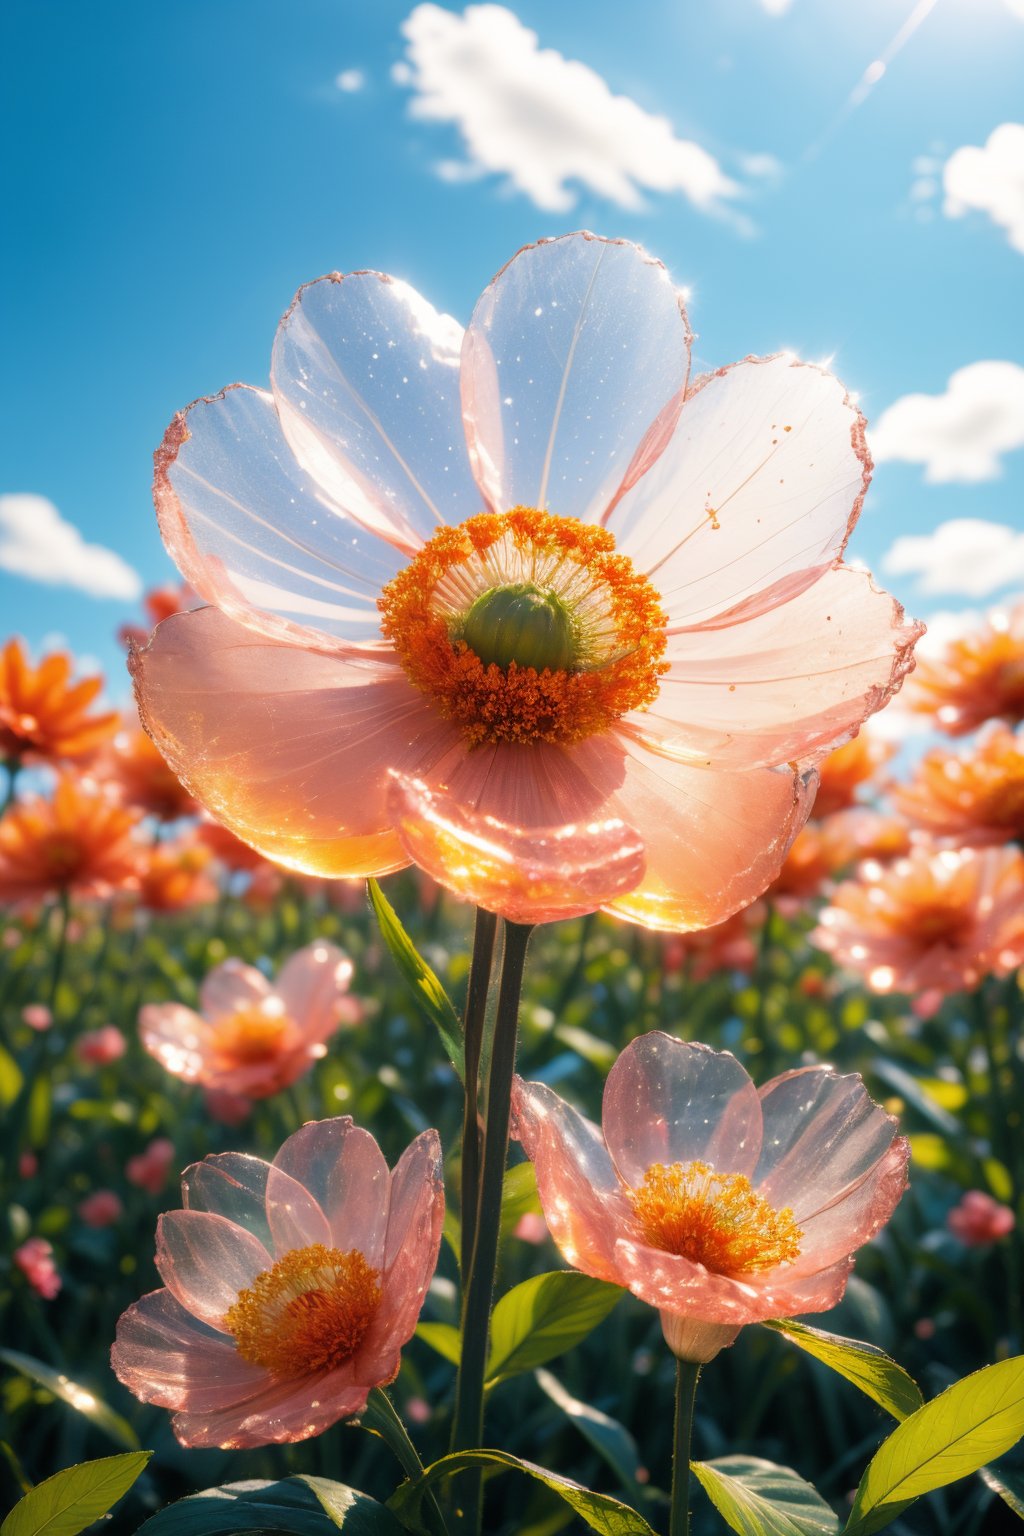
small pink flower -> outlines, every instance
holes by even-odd
[[[207,1089],[204,1094],[204,1103],[208,1114],[219,1123],[236,1129],[249,1118],[253,1109],[252,1099],[220,1089]]]
[[[112,1024],[107,1024],[98,1029],[83,1033],[78,1040],[75,1048],[78,1058],[83,1062],[95,1065],[109,1065],[120,1059],[127,1051],[127,1042],[123,1034]]]
[[[44,1032],[52,1026],[52,1011],[44,1004],[29,1004],[22,1009],[21,1015],[23,1023],[36,1032]]]
[[[254,1099],[266,1097],[295,1081],[326,1051],[325,1042],[351,1012],[344,999],[354,967],[336,946],[319,940],[290,956],[273,985],[257,970],[233,958],[209,972],[200,991],[200,1013],[175,1003],[145,1005],[139,1016],[140,1036],[145,1047],[171,1074],[204,1087]]]
[[[101,1189],[95,1191],[80,1202],[77,1208],[77,1212],[80,1218],[87,1226],[98,1229],[113,1225],[119,1221],[123,1213],[123,1203],[115,1191],[108,1189]]]
[[[402,1347],[412,1335],[437,1260],[444,1210],[440,1141],[435,1130],[421,1133],[390,1172],[374,1138],[345,1117],[306,1124],[286,1141],[272,1164],[240,1153],[213,1155],[187,1169],[182,1180],[184,1209],[160,1217],[155,1260],[166,1287],[142,1298],[121,1317],[111,1357],[116,1376],[141,1399],[174,1411],[173,1429],[183,1446],[235,1448],[303,1440],[362,1410],[372,1387],[395,1379]]]
[[[19,1154],[18,1165],[19,1176],[26,1179],[34,1177],[38,1170],[38,1159],[34,1151],[27,1149]]]
[[[421,1425],[429,1422],[432,1416],[432,1410],[430,1406],[422,1397],[410,1397],[405,1404],[406,1417],[414,1424]]]
[[[152,1195],[159,1194],[165,1187],[175,1155],[174,1143],[166,1138],[155,1138],[143,1152],[128,1159],[125,1170],[126,1176],[131,1183]]]
[[[988,1246],[1009,1234],[1016,1225],[1015,1214],[1011,1208],[998,1202],[983,1190],[969,1190],[963,1196],[959,1204],[950,1210],[946,1219],[947,1228],[964,1245],[973,1247]]]
[[[855,1251],[887,1222],[904,1189],[909,1149],[892,1119],[871,1101],[858,1075],[838,1076],[825,1066],[790,1070],[757,1089],[733,1055],[653,1031],[629,1044],[606,1079],[601,1130],[540,1084],[515,1079],[514,1132],[535,1165],[539,1192],[550,1232],[569,1263],[586,1273],[623,1286],[660,1311],[667,1342],[680,1359],[711,1360],[749,1322],[830,1309],[842,1298]]]
[[[31,1237],[16,1249],[13,1256],[15,1263],[33,1289],[42,1299],[53,1300],[62,1289],[62,1282],[53,1258],[52,1244],[40,1237]]]
[[[522,1241],[537,1245],[543,1243],[549,1236],[548,1228],[543,1216],[538,1212],[527,1211],[519,1219],[513,1231],[513,1236]]]

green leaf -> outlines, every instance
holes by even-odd
[[[639,1480],[641,1466],[637,1446],[631,1434],[620,1422],[589,1404],[574,1397],[554,1375],[543,1369],[537,1369],[535,1378],[542,1391],[562,1410],[582,1435],[612,1469],[631,1500],[641,1503],[643,1495]]]
[[[579,1343],[608,1315],[624,1291],[618,1286],[572,1271],[555,1271],[532,1277],[507,1292],[495,1306],[491,1324],[491,1346],[485,1379],[490,1383],[534,1369]]]
[[[332,1536],[335,1529],[343,1529],[347,1536],[403,1536],[401,1525],[388,1509],[366,1495],[343,1484],[315,1476],[294,1476],[276,1482],[250,1481],[229,1484],[184,1498],[164,1508],[144,1523],[137,1536],[228,1536],[247,1531],[292,1533],[296,1536]]]
[[[75,1536],[106,1514],[134,1483],[153,1453],[148,1451],[137,1451],[84,1462],[55,1474],[31,1489],[8,1514],[0,1528],[0,1536]]]
[[[461,1339],[458,1329],[449,1324],[433,1322],[419,1323],[416,1329],[416,1336],[420,1338],[438,1353],[458,1367],[461,1357]]]
[[[988,1487],[999,1496],[1010,1509],[1024,1520],[1024,1472],[1017,1468],[1004,1468],[997,1465],[982,1467],[979,1474]]]
[[[891,1522],[919,1496],[966,1476],[1008,1450],[1024,1433],[1024,1357],[1014,1357],[983,1369],[954,1384],[903,1422],[883,1443],[864,1472],[847,1526],[848,1536],[868,1536]]]
[[[566,1502],[591,1530],[602,1536],[654,1536],[652,1529],[644,1518],[628,1506],[606,1495],[595,1493],[570,1480],[498,1450],[471,1450],[446,1456],[426,1469],[424,1476],[417,1481],[403,1483],[387,1503],[404,1520],[415,1521],[424,1495],[432,1485],[462,1471],[489,1464],[520,1471],[545,1485]]]
[[[14,1057],[4,1048],[0,1046],[0,1108],[8,1109],[17,1101],[25,1079]]]
[[[0,1348],[0,1360],[23,1375],[33,1380],[80,1413],[117,1443],[131,1450],[139,1450],[138,1438],[128,1422],[93,1393],[61,1372],[32,1357],[16,1351]]]
[[[523,1162],[507,1169],[503,1181],[500,1223],[501,1236],[505,1237],[511,1234],[523,1215],[529,1213],[539,1213],[541,1209],[534,1167],[531,1162]]]
[[[691,1467],[714,1505],[730,1527],[742,1536],[834,1536],[840,1529],[839,1518],[813,1487],[792,1470],[758,1458],[739,1456],[728,1456],[708,1463],[692,1462]]]
[[[436,975],[413,945],[394,909],[383,894],[377,881],[370,879],[368,883],[369,899],[385,942],[399,971],[417,1003],[438,1030],[445,1050],[460,1078],[464,1082],[464,1050],[461,1024],[452,1004]]]
[[[850,1381],[895,1418],[902,1421],[923,1406],[923,1397],[917,1385],[905,1370],[880,1349],[870,1343],[846,1338],[790,1320],[773,1320],[764,1325],[783,1335],[787,1340]]]

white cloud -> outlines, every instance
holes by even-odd
[[[115,598],[134,601],[142,594],[142,582],[138,574],[115,552],[101,546],[87,543],[75,526],[64,520],[52,502],[41,496],[30,494],[0,494],[0,568],[13,574],[50,585],[70,587],[97,598]]]
[[[356,93],[364,88],[366,81],[364,72],[356,68],[349,68],[340,72],[335,79],[335,86],[344,93]]]
[[[1024,21],[1024,0],[1004,0],[1005,5],[1013,15]]]
[[[1024,124],[1007,122],[993,130],[984,147],[969,145],[957,149],[945,164],[943,175],[945,197],[944,211],[948,217],[959,217],[971,210],[982,210],[999,226],[1006,230],[1009,243],[1016,250],[1024,254]]]
[[[787,13],[794,0],[760,0],[763,9],[771,15],[777,16]]]
[[[901,398],[883,412],[870,435],[870,445],[876,461],[898,460],[925,465],[925,480],[930,483],[954,482],[974,483],[997,478],[1001,472],[1000,455],[1024,446],[1024,368],[1009,361],[979,361],[952,373],[943,395],[910,394]]]
[[[649,113],[628,97],[614,95],[605,80],[586,65],[540,45],[538,38],[509,9],[497,4],[472,4],[460,16],[431,3],[417,4],[401,27],[407,41],[408,72],[394,68],[391,77],[414,88],[410,111],[418,119],[454,123],[462,134],[468,166],[478,171],[502,174],[544,211],[565,212],[578,200],[572,181],[627,209],[643,207],[641,192],[682,193],[701,209],[713,211],[740,190],[723,172],[715,158],[697,144],[677,137],[669,119]],[[456,179],[451,161],[444,162],[446,180]]]
[[[887,575],[916,577],[919,590],[927,594],[960,594],[972,598],[984,598],[1008,586],[1024,584],[1024,534],[1007,525],[979,519],[953,519],[940,524],[928,536],[907,535],[897,538],[882,560],[882,568]]]

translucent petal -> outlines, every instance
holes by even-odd
[[[170,1409],[189,1408],[198,1415],[214,1412],[248,1397],[266,1382],[267,1372],[241,1358],[228,1338],[198,1320],[164,1288],[145,1295],[123,1313],[117,1325],[116,1340],[111,1350],[111,1365],[119,1380],[140,1400]]]
[[[201,985],[199,994],[200,1008],[204,1018],[211,1022],[244,1008],[257,1007],[271,995],[271,986],[260,971],[232,956],[207,974]]]
[[[859,1183],[849,1188],[832,1204],[820,1207],[812,1214],[801,1217],[800,1255],[793,1267],[797,1273],[811,1272],[853,1253],[876,1234],[890,1219],[907,1186],[909,1144],[905,1138],[897,1137],[884,1155],[863,1177]]]
[[[637,742],[629,742],[624,782],[608,804],[607,813],[618,813],[644,840],[647,873],[635,888],[607,903],[608,910],[649,927],[682,932],[714,925],[754,900],[776,876],[789,846],[806,819],[813,796],[814,779],[785,768],[733,773],[693,767],[650,753]]]
[[[437,1265],[445,1207],[440,1138],[435,1130],[427,1130],[417,1137],[403,1153],[391,1176],[389,1208],[384,1255],[384,1292],[380,1309],[364,1345],[367,1363],[372,1356],[383,1363],[413,1335],[430,1281]]]
[[[273,350],[272,385],[282,427],[298,461],[333,501],[362,525],[409,555],[442,523],[457,523],[484,509],[469,468],[461,416],[459,369],[462,329],[449,315],[440,314],[408,284],[371,271],[342,276],[336,273],[303,286],[281,323]]]
[[[210,1030],[205,1021],[192,1010],[176,1003],[145,1004],[139,1014],[138,1023],[139,1037],[146,1050],[171,1074],[191,1083],[201,1080],[210,1043]]]
[[[353,971],[352,961],[338,947],[325,940],[317,940],[289,957],[279,972],[274,989],[280,998],[287,1015],[296,1021],[307,1041],[322,1040],[332,1032],[338,1021],[338,1007],[340,998],[347,990]]]
[[[761,1109],[757,1091],[745,1069],[729,1051],[720,1052],[655,1031],[635,1039],[622,1051],[608,1075],[603,1096],[602,1129],[608,1150],[621,1178],[632,1188],[641,1185],[648,1169],[656,1163],[667,1165],[703,1160],[719,1172],[750,1175],[757,1162],[761,1141]]]
[[[286,1140],[275,1158],[274,1168],[288,1174],[310,1192],[327,1218],[331,1244],[344,1252],[357,1248],[373,1268],[382,1269],[387,1221],[390,1177],[387,1165],[373,1136],[354,1125],[349,1116],[306,1124]]]
[[[493,510],[500,512],[520,504],[594,520],[657,459],[675,424],[688,374],[690,335],[683,306],[664,268],[632,244],[578,233],[526,247],[500,272],[478,301],[463,347],[462,389],[470,456],[482,493]]]
[[[256,1236],[276,1259],[292,1249],[318,1242],[330,1247],[332,1239],[327,1220],[313,1195],[304,1185],[279,1168],[257,1158],[242,1153],[213,1154],[186,1170],[182,1180],[183,1203],[189,1211],[211,1211],[234,1222]]]
[[[197,1411],[188,1403],[174,1418],[173,1427],[179,1442],[188,1447],[250,1448],[268,1444],[297,1442],[318,1434],[339,1419],[352,1416],[364,1408],[370,1387],[378,1383],[358,1381],[358,1356],[335,1371],[314,1377],[280,1378],[261,1371],[262,1384],[259,1390],[216,1411]]]
[[[195,591],[228,614],[266,634],[335,650],[381,643],[376,596],[405,562],[396,550],[345,514],[296,460],[286,440],[271,395],[247,386],[233,386],[218,396],[200,400],[174,418],[157,453],[154,495],[163,538],[174,560]]]
[[[851,1265],[848,1259],[812,1275],[798,1275],[784,1268],[738,1276],[720,1275],[688,1259],[623,1238],[617,1245],[616,1258],[621,1282],[643,1301],[658,1308],[714,1323],[741,1325],[777,1317],[829,1309],[841,1299]]]
[[[461,740],[429,707],[395,662],[331,656],[260,638],[210,607],[164,621],[147,647],[132,658],[138,701],[148,730],[180,779],[233,832],[268,857],[304,873],[333,877],[377,875],[401,867],[409,861],[395,833],[386,802],[390,768],[422,773]]]
[[[913,663],[912,649],[922,627],[904,623],[901,605],[875,587],[866,573],[840,567],[827,571],[807,589],[774,608],[731,625],[686,631],[673,637],[665,659],[671,664],[651,709],[628,716],[628,728],[655,751],[687,761],[732,768],[769,766],[798,759],[805,763],[823,755],[886,704]]]
[[[222,1320],[242,1290],[250,1287],[257,1275],[270,1269],[273,1260],[261,1241],[242,1227],[220,1215],[193,1210],[164,1213],[158,1222],[156,1260],[157,1269],[171,1294],[198,1319],[222,1331]]]
[[[837,380],[825,371],[784,357],[745,360],[701,380],[684,405],[674,436],[654,466],[606,519],[619,547],[654,584],[669,615],[671,632],[741,611],[746,617],[769,609],[814,581],[840,554],[860,508],[870,475],[863,420]]]

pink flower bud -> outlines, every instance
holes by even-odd
[[[52,1026],[52,1015],[50,1009],[45,1005],[36,1003],[25,1006],[22,1010],[22,1021],[29,1027],[38,1032],[44,1032]]]
[[[108,1227],[119,1221],[123,1213],[123,1203],[115,1191],[108,1189],[101,1189],[95,1191],[80,1202],[77,1208],[78,1215],[85,1224],[96,1229]]]
[[[155,1138],[144,1151],[128,1160],[125,1171],[128,1181],[152,1195],[158,1195],[165,1186],[175,1155],[174,1145],[168,1138]]]
[[[112,1023],[95,1030],[86,1032],[78,1040],[75,1048],[77,1056],[81,1061],[95,1065],[108,1065],[120,1059],[127,1051],[127,1042],[123,1034]]]
[[[26,1240],[14,1253],[14,1261],[32,1288],[42,1299],[53,1300],[62,1288],[62,1282],[53,1259],[53,1249],[49,1242],[39,1237],[33,1237]]]
[[[984,1246],[994,1243],[1012,1231],[1016,1223],[1015,1215],[1011,1208],[998,1202],[985,1192],[978,1190],[968,1190],[959,1204],[949,1211],[946,1220],[947,1229],[965,1246]]]

